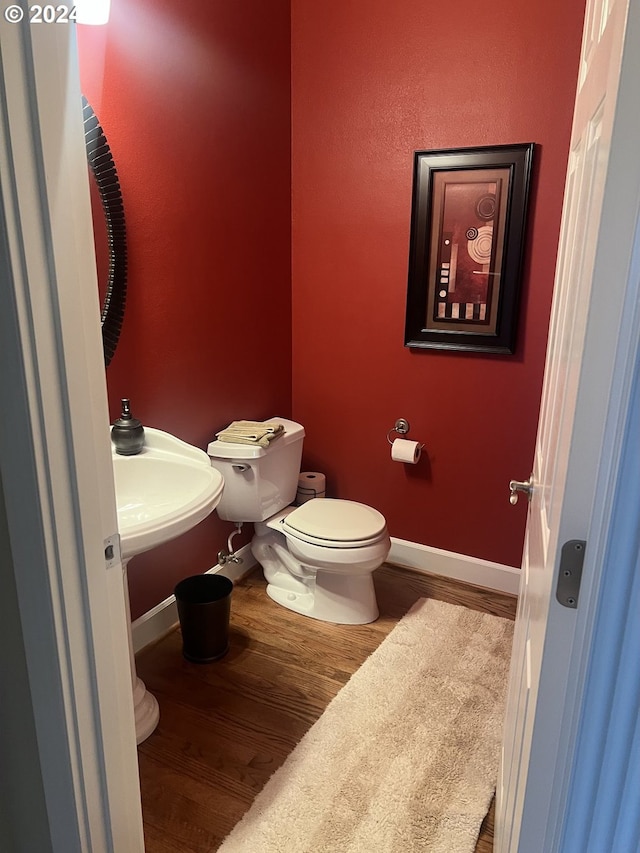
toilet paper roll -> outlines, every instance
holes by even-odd
[[[301,504],[316,497],[320,498],[325,497],[326,489],[326,479],[325,475],[319,472],[301,472],[298,479],[298,488],[296,498],[296,504]]]
[[[318,493],[314,492],[306,493],[299,491],[297,491],[295,503],[298,507],[299,506],[313,499],[318,498],[322,498],[326,497],[325,492]]]
[[[324,474],[319,472],[301,472],[298,478],[298,487],[307,491],[324,492],[326,488],[326,478]]]
[[[409,464],[416,464],[421,457],[422,448],[419,442],[402,439],[395,439],[392,444],[391,449],[392,460]]]

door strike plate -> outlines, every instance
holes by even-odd
[[[577,608],[586,544],[585,540],[569,540],[562,546],[556,594],[557,601],[564,606],[573,609]]]
[[[104,549],[105,567],[108,569],[120,564],[121,560],[121,552],[120,535],[116,533],[104,540]]]

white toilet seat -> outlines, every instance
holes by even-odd
[[[385,519],[378,511],[366,505],[356,502],[338,499],[317,498],[311,500],[280,518],[279,523],[282,532],[288,539],[303,542],[323,548],[336,549],[368,548],[388,539]]]
[[[303,566],[329,573],[335,573],[354,576],[370,573],[380,566],[387,556],[390,548],[390,541],[387,534],[373,542],[359,546],[346,547],[335,544],[331,546],[325,542],[320,545],[308,542],[301,538],[295,537],[285,532],[288,550]]]
[[[379,535],[369,539],[344,541],[338,541],[325,538],[313,537],[291,529],[287,527],[283,520],[281,531],[288,540],[293,540],[310,544],[326,549],[349,550],[374,545],[386,538],[386,530]]]

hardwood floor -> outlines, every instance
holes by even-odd
[[[161,715],[158,729],[139,748],[139,757],[146,849],[150,853],[212,853],[250,806],[254,798],[345,683],[419,597],[431,597],[510,618],[515,616],[516,598],[395,567],[383,566],[374,576],[380,610],[379,620],[367,626],[336,626],[299,616],[269,600],[261,573],[255,571],[234,588],[231,607],[230,650],[222,660],[206,665],[191,664],[182,657],[180,633],[177,629],[137,656],[138,673],[160,704]],[[475,853],[489,853],[493,846],[493,804],[482,829]]]

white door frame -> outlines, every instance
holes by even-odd
[[[0,21],[0,478],[0,552],[4,642],[0,657],[16,688],[10,691],[3,680],[0,741],[3,764],[0,815],[3,841],[15,850],[128,852],[144,851],[124,596],[119,548],[107,564],[104,540],[117,536],[117,526],[88,181],[74,31],[73,26],[12,24]]]

